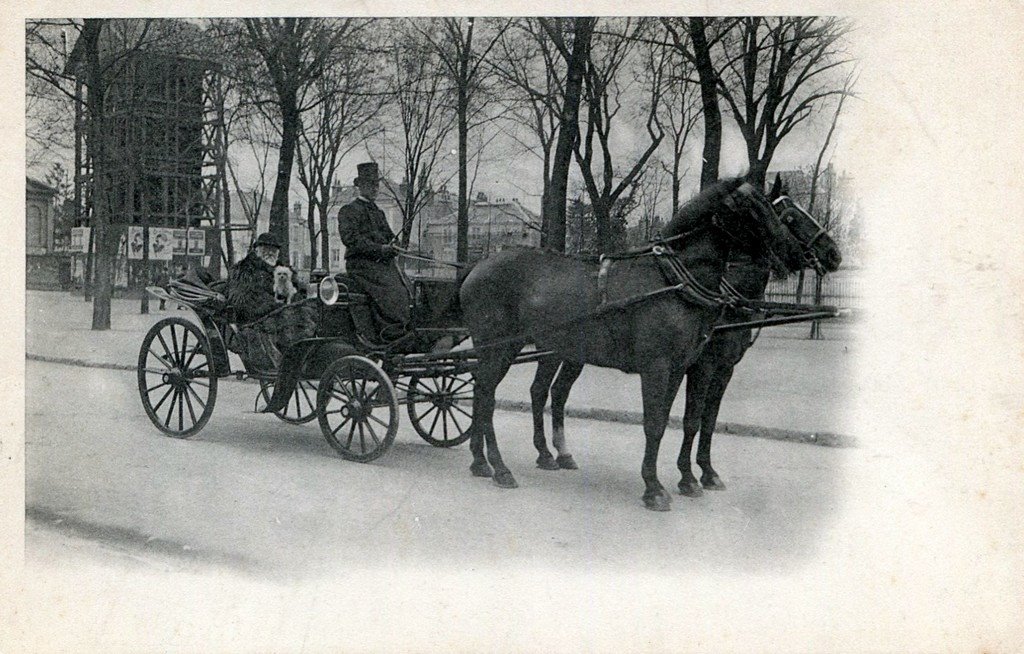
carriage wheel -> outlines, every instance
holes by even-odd
[[[346,459],[359,462],[369,462],[383,455],[394,441],[398,427],[398,403],[394,388],[389,378],[377,364],[362,356],[350,355],[338,359],[327,368],[321,379],[317,395],[318,418],[324,436],[330,445]]]
[[[301,379],[296,382],[296,387],[290,400],[284,408],[273,413],[280,419],[291,424],[304,424],[316,418],[318,380],[307,380]],[[261,411],[269,402],[274,392],[274,381],[260,380],[261,389],[256,402],[256,412]]]
[[[208,339],[196,324],[180,317],[170,317],[157,322],[145,335],[140,351],[137,370],[138,387],[145,411],[155,426],[168,436],[186,438],[196,433],[204,427],[212,414],[216,399],[218,379],[215,373],[212,354]]]
[[[469,437],[468,429],[472,421],[474,378],[470,372],[454,374],[444,374],[427,378],[413,377],[409,380],[408,401],[408,414],[417,433],[426,441],[436,447],[453,447],[464,443]]]

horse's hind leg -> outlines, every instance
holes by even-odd
[[[725,490],[725,485],[711,465],[711,445],[713,433],[716,426],[720,406],[727,386],[732,376],[732,368],[720,370],[712,379],[707,392],[703,414],[701,418],[701,431],[696,460],[702,471],[701,482],[704,488],[712,490]]]
[[[470,446],[475,459],[470,469],[475,476],[489,476],[493,465],[493,477],[496,484],[506,488],[516,488],[517,484],[513,476],[504,463],[497,445],[493,424],[493,416],[495,405],[495,390],[515,359],[518,348],[508,347],[503,349],[488,352],[486,357],[482,358],[475,373],[473,434]],[[483,459],[484,450],[482,442],[486,442],[487,458]]]
[[[534,444],[538,452],[538,457],[536,461],[538,467],[547,470],[556,470],[560,467],[548,448],[544,431],[544,408],[547,402],[549,390],[552,381],[559,369],[560,363],[556,358],[547,358],[539,361],[533,382],[531,386],[531,406],[533,417],[533,436]]]
[[[564,412],[569,393],[574,383],[581,373],[584,366],[578,363],[566,361],[562,363],[551,389],[553,444],[558,452],[557,463],[557,468],[574,470],[578,467],[567,447],[564,429]]]

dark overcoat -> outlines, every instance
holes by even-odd
[[[385,247],[395,239],[395,235],[387,223],[384,213],[375,203],[358,197],[352,202],[342,207],[338,214],[339,232],[346,249],[346,273],[359,283],[363,291],[372,298],[383,326],[406,325],[410,318],[410,293],[394,261],[396,254]]]

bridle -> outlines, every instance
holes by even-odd
[[[791,212],[795,212],[800,215],[812,225],[816,230],[813,236],[805,242],[799,235],[796,239],[800,245],[804,258],[814,269],[819,276],[826,274],[824,266],[814,248],[814,244],[822,237],[827,234],[827,230],[807,211],[794,202],[788,195],[781,195],[772,202],[773,209],[782,204],[786,205],[781,211],[777,211],[780,221],[785,226],[790,229],[790,232],[796,234],[790,226],[796,219]]]

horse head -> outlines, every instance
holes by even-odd
[[[769,198],[781,221],[793,235],[799,244],[806,266],[812,268],[820,275],[837,270],[842,260],[841,251],[835,242],[813,216],[790,197],[788,189],[777,173]]]

